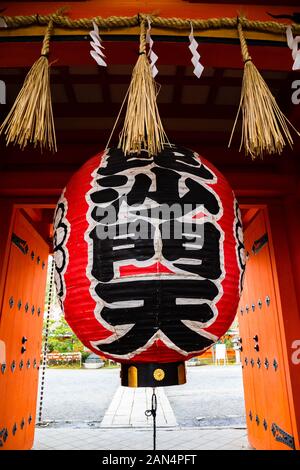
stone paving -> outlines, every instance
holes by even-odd
[[[133,427],[152,427],[152,417],[147,417],[145,414],[145,410],[151,409],[152,388],[130,388],[120,386],[117,390],[105,415],[101,423],[101,427],[118,427],[122,426]],[[172,427],[178,425],[173,411],[163,388],[156,388],[157,404],[157,426],[163,426]]]
[[[134,389],[119,386],[104,416],[99,428],[94,429],[86,428],[54,428],[48,427],[36,429],[34,448],[36,450],[151,450],[153,445],[152,422],[152,417],[147,418],[144,411],[151,408],[151,400],[152,390],[144,388]],[[156,389],[158,405],[157,414],[157,450],[228,450],[238,450],[249,449],[247,439],[246,428],[208,428],[182,427],[178,426],[175,416],[163,388]]]
[[[55,428],[38,428],[36,431],[34,450],[148,450],[152,450],[152,430],[139,428],[115,428],[81,429]],[[250,448],[247,441],[247,434],[245,429],[217,428],[187,428],[173,427],[171,428],[158,428],[157,433],[157,450],[246,450]]]

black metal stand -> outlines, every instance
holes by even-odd
[[[157,404],[157,400],[156,391],[154,387],[153,390],[151,402],[151,409],[145,411],[145,415],[148,417],[152,416],[153,420],[153,449],[155,452],[156,448],[156,422]]]

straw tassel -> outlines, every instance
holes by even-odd
[[[51,99],[50,82],[50,75],[48,59],[50,38],[53,27],[53,22],[51,18],[48,24],[44,39],[40,57],[33,65],[27,75],[23,85],[8,115],[0,128],[0,134],[4,133],[6,138],[6,145],[11,143],[19,145],[22,150],[26,147],[29,142],[34,144],[34,147],[39,146],[41,150],[47,149],[53,152],[57,151]]]
[[[139,57],[133,71],[131,81],[127,95],[128,96],[127,109],[123,128],[120,134],[118,147],[122,149],[125,155],[136,153],[140,154],[143,149],[147,150],[150,155],[156,155],[162,150],[163,146],[168,140],[160,118],[156,100],[158,92],[158,88],[153,78],[150,64],[146,54],[146,20],[142,20],[141,25]]]
[[[281,154],[287,142],[292,149],[293,141],[289,128],[289,124],[299,136],[300,135],[280,109],[275,99],[263,78],[254,64],[248,50],[241,23],[238,20],[238,32],[241,46],[241,50],[244,63],[244,72],[240,102],[236,118],[233,127],[228,147],[230,147],[240,111],[242,111],[242,132],[240,150],[244,147],[245,155],[250,155],[253,160],[258,157],[262,158],[266,154]]]

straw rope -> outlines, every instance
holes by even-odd
[[[50,77],[48,57],[49,51],[50,38],[53,31],[53,19],[50,18],[45,34],[41,50],[41,55],[31,68],[26,76],[24,83],[8,115],[0,127],[0,134],[4,133],[7,145],[11,143],[19,145],[22,150],[26,147],[29,142],[34,144],[34,147],[39,146],[41,150],[48,149],[53,152],[57,151],[54,122],[52,108],[50,84]]]
[[[240,148],[244,147],[245,154],[250,155],[253,160],[257,157],[263,158],[264,154],[281,154],[287,142],[292,149],[293,144],[293,140],[289,130],[289,126],[299,135],[299,133],[290,122],[280,109],[275,99],[263,78],[254,64],[248,50],[247,43],[243,32],[242,23],[238,21],[237,27],[241,48],[242,57],[244,62],[244,72],[242,86],[241,97],[239,106],[229,142],[230,147],[240,111],[242,114],[242,132]]]
[[[140,14],[129,17],[115,16],[104,18],[98,16],[91,18],[84,18],[72,19],[65,15],[56,13],[48,15],[9,16],[2,16],[8,27],[12,29],[35,25],[47,25],[52,18],[54,27],[62,27],[72,29],[89,29],[93,27],[93,21],[102,29],[124,28],[138,26],[144,19],[149,18],[153,27],[165,29],[190,30],[192,24],[195,31],[215,29],[236,29],[238,21],[236,17],[230,18],[188,19],[176,18],[166,18],[155,15]],[[279,34],[284,36],[287,26],[291,26],[295,34],[300,34],[300,25],[295,23],[290,24],[273,21],[264,21],[252,20],[242,17],[238,19],[244,30]]]
[[[56,12],[48,15],[11,16],[2,16],[8,28],[14,29],[36,25],[47,25],[47,29],[44,37],[41,56],[32,67],[26,78],[23,86],[8,116],[0,128],[0,133],[5,132],[7,144],[11,142],[19,144],[23,149],[29,141],[40,145],[41,149],[47,148],[56,151],[56,144],[51,101],[48,58],[50,37],[54,27],[74,29],[91,29],[94,21],[102,30],[107,30],[140,26],[140,56],[134,68],[130,85],[113,129],[113,133],[126,100],[128,100],[124,126],[120,134],[119,146],[126,154],[146,149],[151,154],[157,154],[168,140],[160,120],[156,100],[158,88],[152,77],[150,65],[146,55],[146,22],[150,19],[152,27],[160,29],[185,30],[190,31],[191,25],[195,31],[225,29],[238,31],[244,65],[244,73],[240,103],[230,138],[229,146],[232,140],[240,111],[243,119],[241,145],[252,158],[262,157],[264,153],[281,153],[287,142],[292,147],[293,141],[287,125],[292,125],[281,111],[267,85],[252,61],[244,35],[243,30],[277,34],[284,37],[287,26],[291,26],[295,35],[300,34],[300,25],[268,21],[249,20],[244,17],[199,19],[165,18],[155,15],[139,14],[129,17],[112,16],[107,18],[98,17],[72,19],[64,14],[64,9],[60,9]]]
[[[139,57],[133,70],[128,92],[126,95],[127,101],[127,108],[123,128],[120,134],[118,148],[122,148],[125,155],[134,153],[140,154],[142,150],[147,150],[149,155],[157,155],[162,149],[165,143],[169,143],[160,118],[156,100],[158,92],[158,88],[153,78],[150,64],[146,52],[146,20],[142,19],[140,27]],[[117,127],[115,123],[113,130]],[[119,112],[117,122],[120,116]],[[122,110],[124,103],[123,103],[121,109]]]
[[[41,56],[48,56],[49,52],[50,40],[51,35],[53,31],[53,21],[52,18],[49,22],[48,26],[45,33],[42,45],[41,54]]]
[[[140,33],[139,48],[139,53],[142,54],[146,54],[146,44],[147,46],[146,39],[146,21],[144,20],[141,21],[140,29]]]

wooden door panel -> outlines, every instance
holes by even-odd
[[[291,448],[292,425],[290,415],[289,403],[283,357],[282,343],[279,325],[279,305],[276,298],[267,230],[263,212],[261,210],[245,231],[245,243],[247,258],[245,285],[239,307],[239,321],[243,350],[241,355],[243,370],[245,401],[249,439],[252,445],[258,449],[274,449],[287,450]]]
[[[0,380],[0,445],[2,449],[30,449],[33,443],[38,381],[38,372],[40,363],[41,337],[44,308],[45,287],[47,272],[48,246],[22,214],[17,212],[14,224],[12,241],[10,247],[10,253],[0,319],[0,339],[5,343],[6,351],[5,363],[1,363]]]
[[[258,358],[254,347],[256,343],[253,339],[258,330],[255,315],[251,315],[255,312],[256,306],[252,297],[252,293],[254,288],[255,276],[249,276],[249,257],[248,259],[247,274],[245,278],[245,285],[242,298],[240,302],[240,318],[244,319],[240,321],[240,332],[242,340],[242,346],[243,348],[241,357],[243,366],[244,378],[245,383],[245,371],[247,371],[247,393],[245,393],[245,399],[247,423],[248,429],[251,429],[251,444],[257,448],[260,438],[260,419],[265,402],[263,387],[260,376],[261,368],[257,362]],[[245,243],[246,253],[250,253],[252,245],[251,241],[251,237]],[[255,376],[257,372],[258,377]]]

